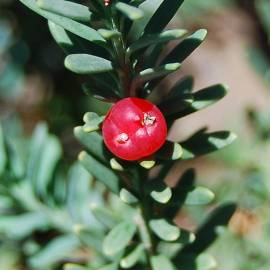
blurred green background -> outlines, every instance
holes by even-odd
[[[0,119],[3,131],[0,131],[0,143],[3,132],[9,143],[8,151],[12,158],[7,171],[0,174],[0,268],[4,270],[21,269],[57,269],[57,257],[50,261],[53,251],[38,253],[41,247],[57,238],[57,244],[65,247],[63,252],[67,254],[77,249],[78,244],[70,235],[71,227],[64,201],[70,196],[79,196],[68,192],[70,186],[79,175],[86,178],[84,170],[76,164],[67,171],[76,157],[79,147],[73,137],[72,128],[80,124],[84,112],[91,110],[105,112],[107,108],[105,104],[95,102],[84,94],[80,86],[80,78],[65,70],[63,64],[64,55],[51,38],[45,21],[24,7],[15,0],[1,0],[0,5]],[[192,74],[195,78],[195,87],[199,89],[213,83],[226,83],[230,89],[229,95],[221,102],[199,114],[179,121],[175,124],[170,136],[173,140],[188,136],[196,128],[208,125],[210,130],[221,129],[234,130],[238,135],[238,141],[220,153],[198,159],[194,162],[180,163],[175,169],[176,174],[190,167],[196,167],[200,181],[214,190],[217,195],[217,201],[237,201],[239,207],[230,224],[228,229],[221,228],[217,232],[221,238],[209,249],[219,263],[218,269],[243,270],[255,269],[262,270],[270,269],[270,218],[269,210],[270,196],[270,5],[270,0],[186,0],[184,6],[172,24],[191,30],[201,28],[208,29],[209,35],[206,41],[183,66],[180,76]],[[42,170],[42,161],[46,162],[49,158],[51,162],[40,177],[41,187],[26,186],[23,177],[26,170],[31,175],[37,173],[31,169]],[[192,228],[203,219],[202,211],[190,209],[190,216],[179,217],[178,221],[183,227]],[[31,223],[31,216],[40,214],[43,225]],[[33,145],[43,145],[44,149],[40,146],[38,155],[40,162],[36,164]],[[81,215],[85,222],[92,222],[91,218],[82,212]],[[58,219],[66,219],[66,226],[59,225]],[[6,217],[12,215],[20,215],[19,219],[13,220]],[[22,227],[22,219],[29,221],[27,228]],[[167,180],[174,182],[174,174]],[[49,151],[53,144],[53,153]],[[94,197],[93,201],[102,199]],[[27,255],[32,258],[27,261]]]

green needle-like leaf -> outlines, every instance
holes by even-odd
[[[111,62],[103,58],[92,55],[84,54],[73,54],[68,56],[67,56],[65,60],[65,67],[75,73],[80,74],[94,74],[106,72],[114,70]]]
[[[162,31],[174,16],[180,7],[184,0],[163,0],[163,1],[154,14],[146,26],[144,30],[144,35],[152,33],[157,33]]]
[[[69,31],[76,35],[80,36],[80,37],[90,41],[101,45],[106,46],[106,42],[105,41],[99,33],[95,30],[83,24],[77,22],[69,18],[65,17],[46,11],[39,8],[35,0],[18,0],[35,12],[47,19],[51,21]]]
[[[59,0],[37,0],[37,5],[42,9],[62,16],[67,17],[71,19],[80,21],[85,22],[90,22],[92,13],[90,12],[88,7],[80,4],[74,3],[69,1]]]
[[[133,223],[126,222],[122,222],[112,229],[109,233],[104,240],[103,247],[105,254],[109,256],[112,256],[116,254],[126,248],[136,232],[136,225]]]
[[[117,2],[115,6],[121,13],[131,20],[137,20],[143,17],[143,15],[144,15],[142,10],[133,6],[127,4],[122,2]]]
[[[171,270],[175,270],[175,269],[172,263],[168,258],[163,255],[158,255],[160,256],[155,256],[151,257],[151,264],[153,268],[153,270],[164,270],[162,269]]]
[[[173,241],[177,240],[180,236],[181,231],[180,230],[178,227],[169,223],[164,219],[158,219],[156,220],[151,220],[149,224],[151,229],[157,236],[163,240],[168,241]]]

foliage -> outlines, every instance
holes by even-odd
[[[204,187],[196,186],[194,169],[190,169],[185,172],[174,187],[170,187],[165,180],[177,160],[186,160],[218,150],[228,145],[235,139],[235,135],[227,131],[209,132],[204,128],[196,132],[188,138],[178,142],[167,141],[163,147],[151,158],[134,162],[125,162],[114,157],[104,146],[101,134],[98,129],[104,116],[89,117],[89,112],[84,118],[85,125],[75,128],[74,132],[76,137],[87,149],[79,154],[79,160],[89,174],[76,163],[66,175],[58,164],[61,157],[61,148],[58,140],[47,132],[46,125],[38,126],[27,148],[24,142],[25,154],[20,154],[14,143],[1,134],[0,139],[1,154],[0,167],[1,182],[3,186],[3,200],[7,203],[3,210],[5,219],[1,219],[0,232],[4,238],[14,243],[22,242],[26,247],[23,251],[29,266],[35,269],[50,269],[65,263],[64,269],[93,269],[97,270],[122,269],[216,269],[216,261],[206,250],[216,240],[218,227],[227,225],[235,209],[235,205],[230,203],[217,206],[195,232],[188,231],[174,222],[178,212],[187,206],[204,206],[212,202],[214,198],[213,192]],[[161,95],[160,83],[169,79],[169,75],[178,70],[183,62],[204,40],[207,32],[203,29],[188,34],[184,29],[164,30],[183,2],[182,0],[165,0],[153,11],[142,32],[131,31],[136,24],[144,25],[143,0],[119,1],[111,1],[109,7],[105,7],[103,1],[95,0],[80,4],[71,1],[55,0],[19,0],[25,5],[46,19],[53,37],[67,55],[64,61],[66,68],[79,75],[83,83],[83,90],[109,107],[114,102],[124,97],[133,96],[151,99],[155,93]],[[193,92],[193,78],[185,76],[177,82],[157,105],[166,117],[167,123],[170,128],[175,120],[200,110],[214,103],[225,96],[227,88],[221,85],[212,86]],[[47,243],[37,242],[35,238],[36,232],[52,239]],[[169,51],[167,45],[172,41],[177,41],[176,46]],[[149,172],[153,167],[155,174]]]

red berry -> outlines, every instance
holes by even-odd
[[[138,98],[125,98],[115,104],[108,113],[103,123],[102,130],[104,141],[109,150],[116,156],[122,159],[132,161],[141,159],[150,155],[157,151],[165,142],[167,135],[167,126],[163,115],[155,105],[146,100]]]

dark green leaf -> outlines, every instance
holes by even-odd
[[[191,254],[186,255],[186,254],[179,257],[175,260],[175,263],[179,269],[199,270],[216,270],[217,268],[217,263],[213,257],[211,255],[203,253],[198,256]]]
[[[195,254],[200,254],[206,249],[214,242],[217,237],[217,233],[216,231],[217,227],[222,226],[226,226],[234,213],[236,208],[235,204],[231,203],[226,203],[216,208],[210,215],[204,224],[202,224],[195,234],[196,236],[196,240],[191,244],[187,246],[183,249],[181,253],[184,254],[188,253]]]
[[[84,84],[83,85],[83,90],[84,90],[86,94],[90,95],[99,100],[107,102],[115,102],[119,100],[120,99],[118,95],[111,89],[101,87],[97,89],[93,88],[96,86],[91,86],[94,84],[86,83]]]
[[[184,96],[180,96],[167,99],[166,99],[159,104],[158,106],[165,116],[169,116],[174,115],[172,116],[178,115],[188,110],[192,105],[193,100],[193,96],[189,94],[185,94]]]
[[[181,117],[183,117],[187,115],[203,109],[215,103],[224,97],[227,93],[227,87],[223,85],[214,85],[198,91],[192,94],[193,101],[191,105],[192,106],[190,106],[172,114],[168,117],[171,119],[175,119]]]
[[[71,19],[80,21],[85,22],[90,22],[92,13],[90,12],[88,7],[80,4],[74,3],[69,1],[59,0],[37,0],[37,5],[42,9],[62,16],[67,17]]]
[[[193,88],[194,82],[193,77],[189,76],[185,76],[178,81],[177,82],[171,89],[167,97],[169,99],[177,97],[182,96],[185,94],[190,94]]]
[[[220,131],[216,132],[208,133],[207,134],[205,130],[200,130],[188,139],[185,141],[180,143],[185,150],[182,158],[184,159],[188,159],[196,157],[201,155],[208,154],[215,151],[219,149],[221,149],[231,144],[237,137],[235,134],[227,131]]]
[[[162,31],[174,16],[180,7],[184,0],[163,0],[163,1],[154,14],[146,26],[144,30],[144,35],[152,33],[157,33]]]
[[[126,248],[136,232],[136,225],[133,223],[126,222],[122,222],[112,229],[109,233],[104,240],[103,247],[104,251],[106,255],[112,256],[116,254]]]
[[[190,36],[186,38],[182,41],[163,59],[162,63],[163,65],[167,63],[178,62],[183,62],[198,46],[202,43],[206,36],[207,32],[205,29],[200,29]]]
[[[103,58],[92,55],[84,54],[71,54],[73,55],[68,55],[65,59],[65,67],[75,73],[80,74],[91,74],[102,73],[107,72],[113,70],[113,67],[111,62]]]
[[[187,197],[189,192],[193,190],[195,181],[195,173],[194,169],[187,169],[189,170],[185,171],[178,182],[177,186],[173,189],[172,193],[172,197],[168,204],[167,204],[165,209],[164,212],[168,217],[173,219],[176,215],[183,205]]]

